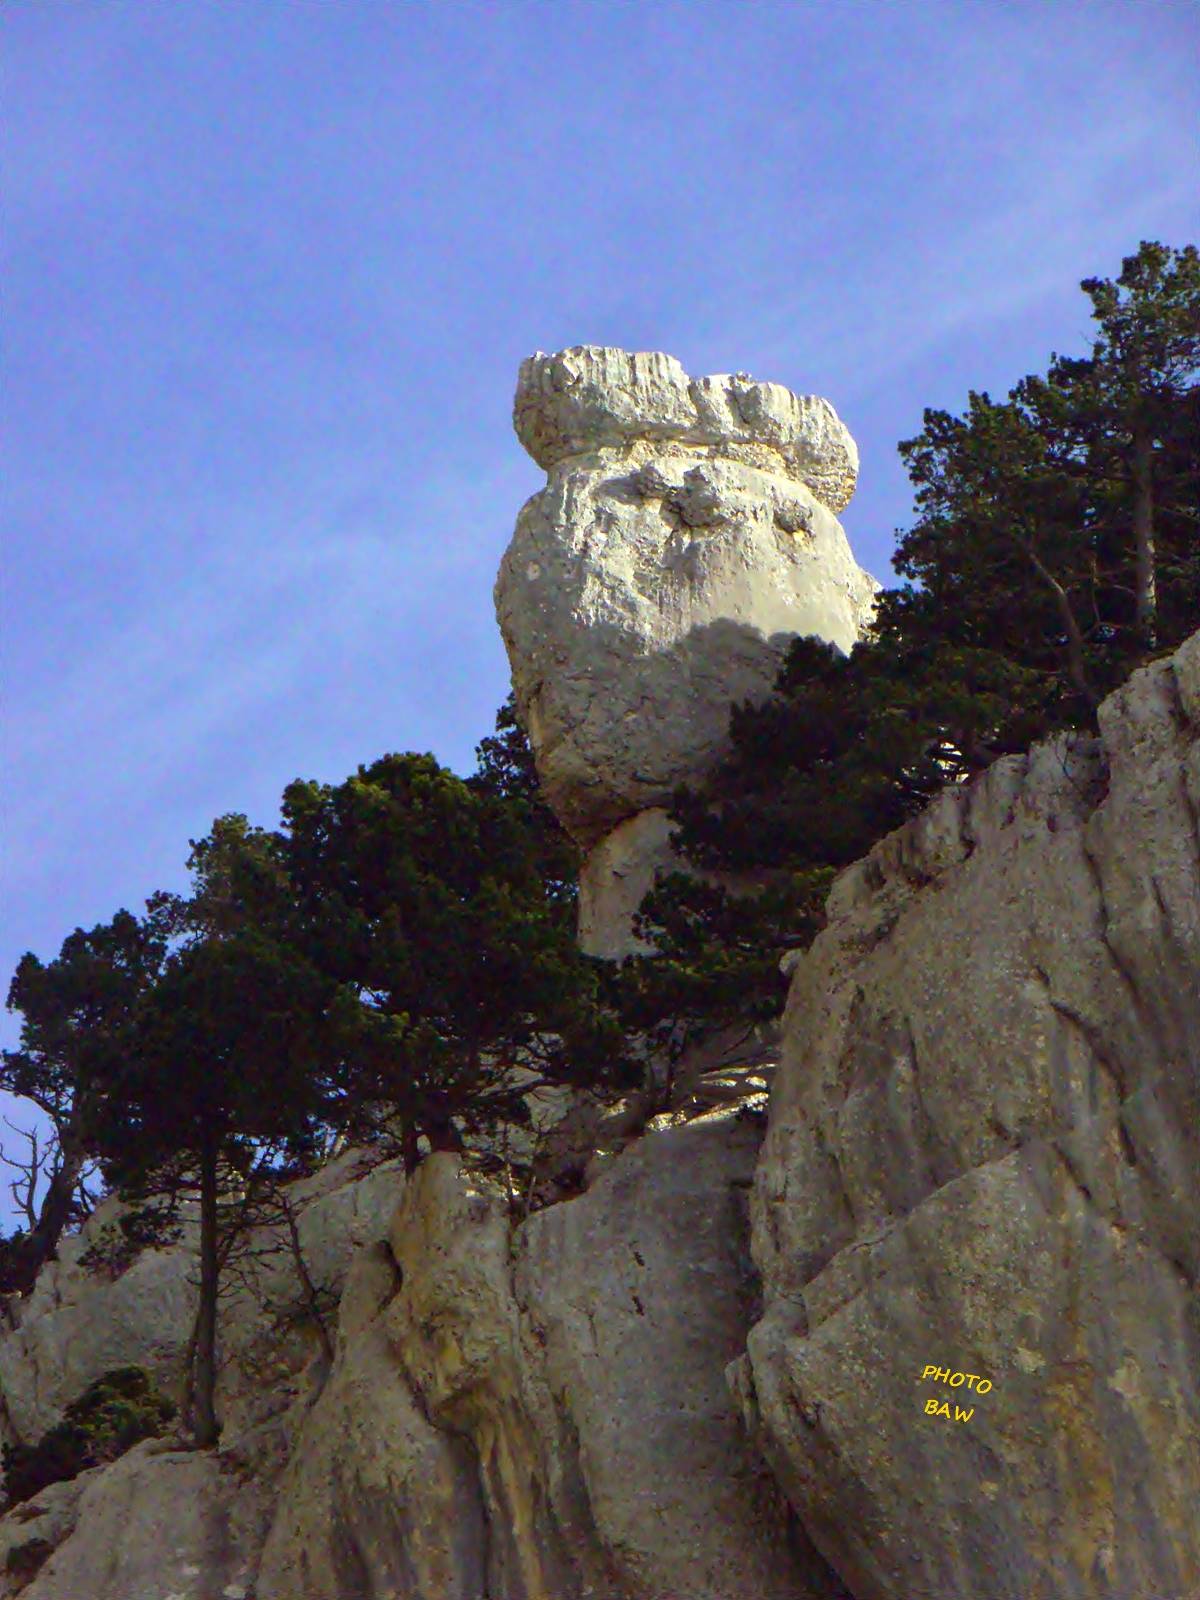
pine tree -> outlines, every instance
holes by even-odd
[[[214,1445],[220,1431],[215,1409],[218,1292],[222,1267],[238,1235],[251,1221],[254,1213],[239,1203],[246,1191],[311,1141],[315,1127],[327,1116],[325,1031],[334,1008],[334,991],[304,959],[256,930],[242,928],[219,937],[197,936],[169,955],[154,985],[139,1000],[124,1055],[109,1056],[94,1086],[98,1092],[97,1145],[106,1179],[128,1200],[195,1194],[199,1201],[200,1279],[186,1408],[198,1446]]]
[[[795,641],[771,701],[732,711],[732,756],[707,785],[675,795],[676,843],[697,868],[762,882],[759,892],[738,895],[680,875],[659,885],[642,909],[660,955],[626,965],[626,1010],[642,1027],[664,1024],[685,997],[693,1028],[724,1026],[733,1007],[749,1018],[777,1004],[780,988],[773,960],[821,926],[820,895],[832,875],[922,808],[938,790],[1060,728],[1091,726],[1098,701],[1149,656],[1177,646],[1200,622],[1200,253],[1145,242],[1114,280],[1084,280],[1098,331],[1086,358],[1052,357],[1045,375],[1025,377],[1002,402],[972,391],[963,415],[926,410],[922,432],[899,447],[915,489],[917,520],[900,538],[893,563],[903,583],[881,594],[872,631],[848,658],[810,638]]]
[[[76,1218],[76,1192],[82,1172],[94,1151],[97,1096],[109,1064],[129,1050],[130,1030],[138,1003],[157,978],[168,950],[167,931],[160,917],[141,920],[122,909],[109,922],[68,935],[55,959],[45,964],[30,951],[19,962],[8,992],[7,1007],[23,1015],[19,1048],[2,1052],[0,1087],[31,1102],[51,1122],[57,1142],[57,1163],[41,1198],[37,1221],[14,1257],[10,1250],[5,1288],[27,1293],[44,1263],[55,1255],[62,1233]]]
[[[618,1080],[624,1068],[619,1029],[602,1004],[598,972],[575,948],[566,877],[546,882],[546,836],[531,824],[529,805],[490,781],[468,783],[427,756],[408,754],[383,757],[338,786],[296,782],[284,794],[288,871],[296,896],[305,952],[342,992],[345,1115],[352,1133],[396,1134],[409,1169],[417,1164],[424,1139],[432,1149],[458,1148],[464,1135],[527,1119],[526,1096],[537,1084]]]

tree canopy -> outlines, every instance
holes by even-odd
[[[831,876],[916,812],[939,790],[1061,728],[1092,726],[1097,702],[1136,666],[1181,642],[1200,620],[1200,252],[1144,242],[1115,280],[1084,280],[1097,332],[1085,357],[1052,356],[1045,374],[1023,378],[1002,402],[972,391],[961,415],[927,409],[921,433],[898,446],[915,490],[916,521],[898,540],[893,564],[902,582],[881,592],[872,629],[848,657],[812,638],[795,641],[770,701],[732,711],[730,758],[708,783],[676,794],[677,843],[694,866],[721,875],[757,875],[763,886],[753,895],[679,875],[657,887],[642,909],[660,956],[629,963],[635,992],[668,1009],[684,990],[716,1025],[741,987],[747,1016],[779,1000],[774,956],[819,928],[821,899]]]
[[[141,920],[124,910],[88,931],[78,928],[65,938],[57,957],[45,964],[31,951],[22,956],[8,990],[7,1005],[22,1017],[19,1047],[0,1056],[0,1088],[30,1101],[51,1123],[56,1150],[41,1198],[36,1224],[7,1257],[4,1286],[9,1292],[28,1290],[42,1264],[54,1254],[63,1231],[77,1218],[80,1180],[89,1156],[95,1153],[97,1120],[106,1073],[129,1051],[131,1030],[139,1002],[155,982],[166,957],[169,936],[161,917]]]
[[[620,1033],[603,1003],[598,972],[574,945],[569,859],[534,815],[526,796],[507,794],[491,773],[474,783],[459,779],[427,755],[386,756],[337,786],[295,782],[284,794],[286,856],[308,955],[343,991],[346,1114],[356,1127],[390,1127],[399,1134],[409,1166],[416,1163],[420,1138],[441,1149],[497,1122],[525,1118],[525,1097],[534,1084],[618,1080],[623,1069]]]

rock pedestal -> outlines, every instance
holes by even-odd
[[[672,356],[582,346],[522,363],[514,406],[514,426],[529,454],[548,472],[547,486],[524,505],[496,582],[496,608],[511,665],[518,713],[529,735],[546,797],[570,833],[590,852],[581,887],[581,941],[593,954],[618,955],[633,947],[628,901],[671,858],[661,817],[628,834],[630,819],[665,809],[678,783],[702,779],[726,753],[730,704],[767,697],[793,637],[813,634],[849,650],[870,614],[877,584],[857,566],[835,514],[852,495],[858,465],[854,442],[828,402],[738,374],[691,379]]]

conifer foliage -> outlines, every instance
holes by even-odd
[[[696,867],[764,884],[757,893],[738,893],[679,875],[659,885],[642,910],[660,956],[628,964],[640,1011],[668,1015],[684,993],[701,1025],[726,1019],[733,996],[746,1017],[779,1002],[778,954],[821,926],[821,898],[833,874],[915,813],[945,784],[968,779],[996,760],[1062,728],[1092,726],[1097,702],[1141,663],[1176,646],[1200,624],[1200,252],[1144,242],[1115,279],[1083,281],[1097,330],[1087,357],[1052,356],[1045,374],[1023,378],[1002,402],[973,391],[961,416],[928,409],[921,433],[899,446],[914,486],[917,520],[900,538],[893,563],[902,583],[881,593],[872,631],[847,657],[813,639],[796,640],[770,701],[732,712],[732,757],[707,786],[677,793],[673,813],[682,850]]]

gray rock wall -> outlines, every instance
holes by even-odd
[[[1173,657],[1140,672],[1102,707],[1100,739],[1062,739],[999,763],[971,787],[946,791],[921,818],[884,841],[835,884],[828,927],[796,967],[785,1022],[785,1047],[754,1192],[754,1245],[767,1303],[733,1378],[778,1476],[820,1547],[860,1600],[1186,1600],[1200,1592],[1200,635]]]
[[[747,1198],[763,1127],[728,1111],[646,1136],[614,1159],[586,1193],[512,1226],[505,1197],[444,1154],[429,1158],[353,1263],[342,1292],[334,1360],[327,1374],[316,1352],[301,1371],[294,1353],[260,1377],[256,1404],[239,1388],[217,1453],[183,1454],[156,1440],[69,1486],[57,1485],[0,1521],[0,1551],[45,1559],[29,1600],[247,1600],[484,1600],[834,1600],[844,1592],[802,1532],[746,1433],[723,1370],[742,1348],[758,1304],[749,1254]],[[345,1230],[372,1211],[369,1176],[318,1195]],[[237,1322],[246,1346],[256,1344],[245,1307]],[[0,1573],[0,1596],[18,1591]],[[104,1318],[102,1293],[91,1315]]]

